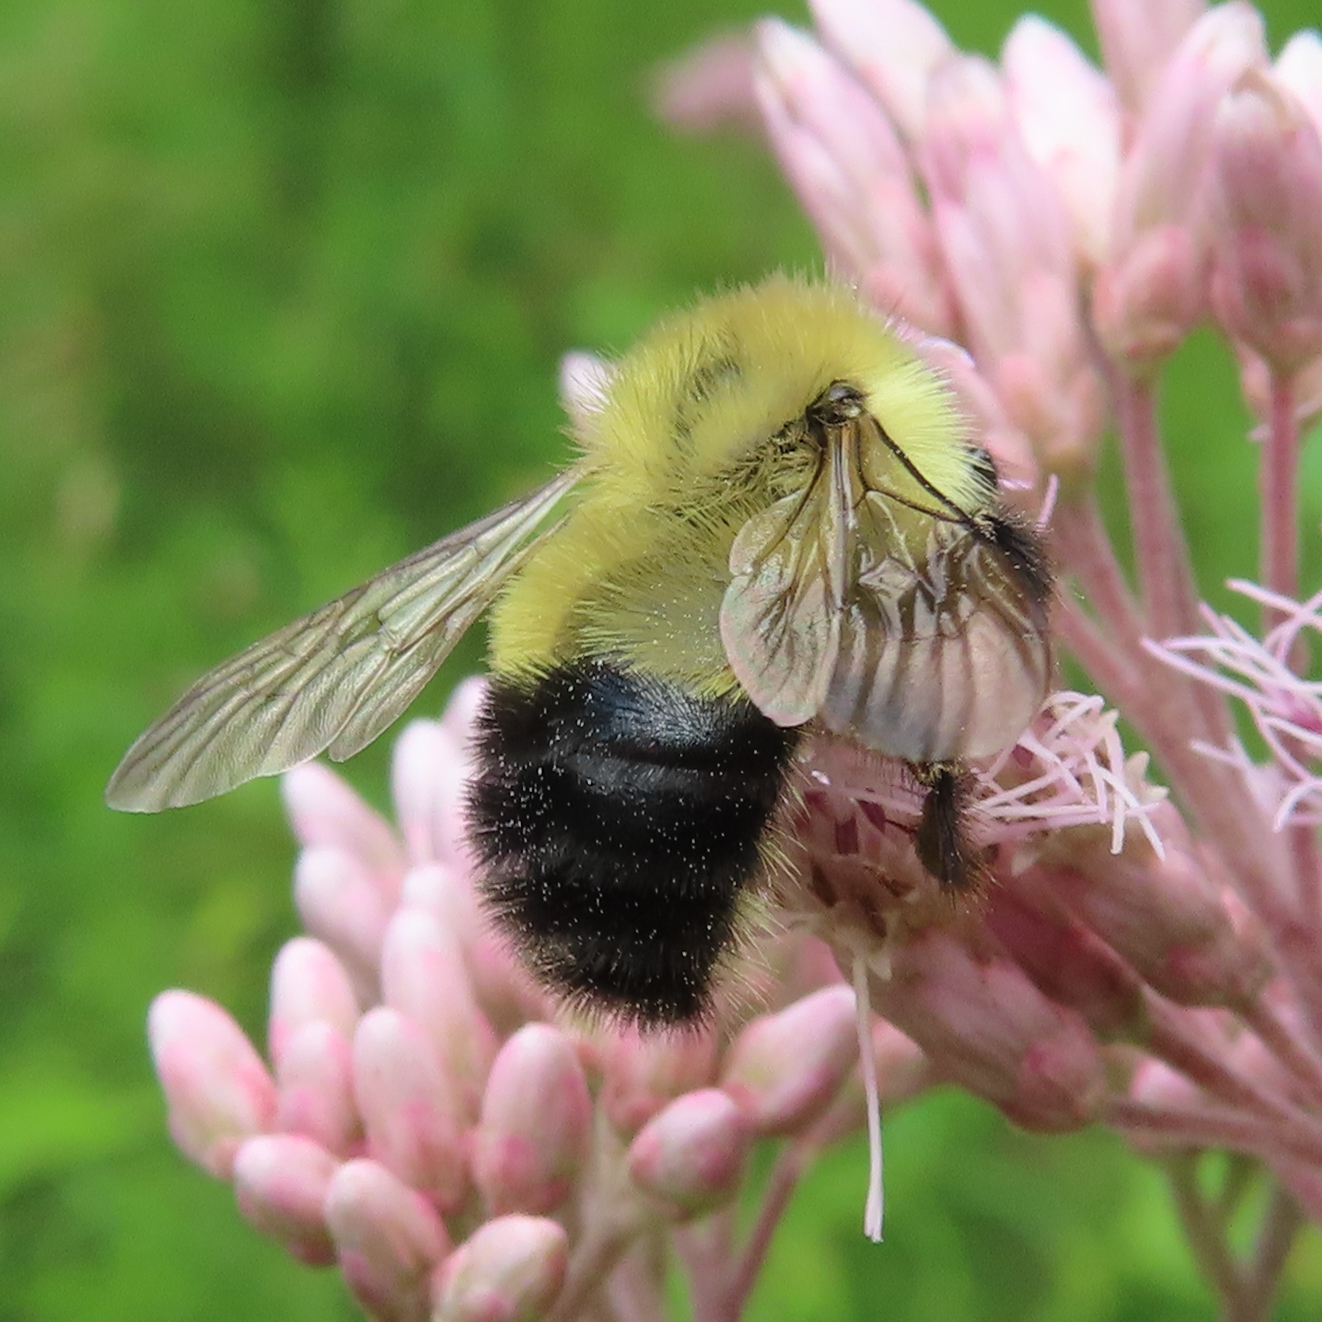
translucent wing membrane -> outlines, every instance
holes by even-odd
[[[839,512],[819,480],[804,494],[785,498],[748,520],[733,545],[730,564],[735,577],[724,597],[720,620],[723,643],[736,675],[762,713],[781,726],[797,726],[812,718],[823,704],[839,647],[840,604],[842,599],[840,528],[828,526]]]
[[[1051,664],[1041,571],[1027,572],[978,522],[943,504],[939,491],[916,506],[900,494],[869,489],[856,455],[864,427],[877,425],[867,417],[830,431],[821,468],[808,489],[748,521],[736,540],[730,562],[733,579],[722,604],[722,633],[730,665],[756,705],[780,725],[815,719],[886,754],[921,763],[987,755],[1005,747],[1025,728],[1047,692]]]
[[[109,782],[105,797],[112,808],[150,812],[194,803],[224,792],[252,778],[279,773],[327,749],[335,760],[346,759],[377,737],[403,711],[432,676],[466,629],[482,614],[536,543],[529,540],[581,473],[571,469],[531,495],[419,551],[336,600],[257,643],[207,674],[133,744]]]

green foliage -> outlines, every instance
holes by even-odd
[[[101,786],[126,744],[194,676],[243,644],[523,488],[563,456],[554,372],[566,347],[623,347],[657,313],[701,288],[819,262],[811,233],[764,154],[750,141],[681,142],[648,119],[648,70],[714,29],[753,17],[753,0],[642,5],[623,0],[191,0],[6,0],[0,25],[0,750],[0,1321],[354,1317],[335,1276],[299,1268],[245,1228],[227,1195],[170,1151],[142,1040],[145,1006],[159,988],[188,985],[228,1004],[260,1041],[269,958],[295,925],[287,886],[293,850],[270,783],[161,819],[116,818],[101,806]],[[1026,1139],[966,1100],[924,1101],[890,1125],[892,1241],[875,1250],[858,1235],[865,1161],[856,1147],[835,1155],[810,1179],[775,1247],[755,1318],[1132,1319],[1211,1316],[1156,1180],[1103,1134],[1047,1143]],[[1214,574],[1253,571],[1251,528],[1226,536],[1227,512],[1246,510],[1243,419],[1196,378],[1171,403],[1171,422],[1200,444],[1180,473],[1195,531],[1216,543]],[[991,48],[1011,21],[1006,5],[960,6],[939,5],[959,39]],[[1315,1241],[1294,1270],[1291,1318],[1317,1312],[1322,1274]],[[434,711],[451,682],[481,664],[478,638],[468,641],[418,707]],[[385,740],[349,772],[383,802]],[[1306,18],[1304,0],[1270,5],[1278,37]],[[1083,7],[1050,7],[1081,35]]]

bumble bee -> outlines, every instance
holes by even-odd
[[[915,842],[922,864],[951,892],[972,885],[978,868],[961,829],[963,760],[999,752],[1023,731],[1046,693],[1052,666],[1047,617],[1051,578],[1036,530],[998,501],[996,466],[974,439],[949,384],[900,336],[845,289],[780,277],[708,299],[662,321],[614,368],[597,407],[578,427],[579,459],[538,491],[437,542],[210,672],[132,746],[106,790],[112,807],[146,812],[196,802],[327,751],[337,761],[356,753],[402,713],[476,617],[492,606],[489,691],[479,718],[468,821],[486,903],[536,976],[569,999],[650,1025],[702,1017],[716,971],[734,939],[741,900],[766,868],[770,830],[802,729],[812,723],[907,763],[927,794]]]

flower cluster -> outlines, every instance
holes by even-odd
[[[761,931],[702,1032],[654,1039],[572,1020],[531,985],[483,923],[463,845],[462,796],[475,689],[463,689],[442,722],[411,725],[396,748],[395,796],[402,840],[324,768],[300,767],[285,783],[301,854],[296,894],[308,930],[276,962],[268,1067],[220,1008],[182,992],[165,993],[152,1012],[152,1041],[179,1145],[234,1186],[244,1215],[307,1262],[338,1262],[358,1300],[379,1319],[655,1318],[668,1252],[684,1264],[701,1317],[737,1318],[798,1173],[824,1144],[867,1123],[875,1138],[879,1105],[952,1081],[1043,1133],[1104,1122],[1166,1165],[1197,1257],[1235,1318],[1265,1318],[1292,1240],[1304,1221],[1322,1222],[1322,772],[1322,689],[1306,677],[1310,635],[1322,630],[1322,595],[1298,604],[1299,437],[1322,403],[1322,37],[1300,33],[1272,60],[1257,11],[1238,0],[1093,0],[1106,67],[1097,69],[1060,30],[1032,16],[1014,26],[998,64],[960,51],[914,0],[813,0],[816,34],[771,19],[674,64],[659,82],[662,113],[684,128],[757,124],[819,230],[830,263],[945,370],[1012,490],[1039,507],[1054,494],[1049,533],[1064,585],[1053,614],[1058,635],[1106,697],[1056,693],[1013,749],[965,774],[970,836],[986,878],[978,894],[951,900],[921,868],[914,847],[922,794],[903,767],[835,738],[806,740],[778,826],[783,853],[765,889]],[[1170,353],[1210,318],[1234,345],[1246,400],[1261,421],[1262,587],[1242,587],[1264,614],[1264,638],[1202,609],[1163,452],[1155,399]],[[1238,1256],[1225,1234],[1240,1182],[1208,1196],[1198,1162],[1209,1149],[1243,1153],[1271,1183],[1254,1249]],[[1123,450],[1137,570],[1132,586],[1098,507],[1091,476],[1108,431]],[[781,1145],[751,1230],[741,1239],[732,1210],[755,1141]],[[575,354],[563,372],[569,409],[590,416],[608,368]],[[875,1144],[866,1228],[880,1232],[879,1152]],[[1151,752],[1126,757],[1116,732],[1122,713]],[[1262,752],[1238,738],[1236,704],[1247,711]]]
[[[463,839],[461,802],[467,741],[479,683],[460,689],[444,719],[410,724],[397,745],[394,782],[399,834],[330,771],[310,764],[286,776],[286,800],[301,847],[295,895],[308,932],[286,943],[274,966],[266,1062],[223,1008],[189,992],[167,991],[152,1006],[149,1034],[176,1141],[206,1171],[232,1182],[243,1216],[307,1264],[336,1264],[368,1314],[395,1322],[434,1317],[452,1322],[581,1317],[590,1300],[606,1299],[619,1317],[654,1316],[663,1296],[667,1241],[686,1263],[695,1297],[708,1300],[714,1317],[737,1317],[798,1175],[820,1149],[864,1123],[854,998],[822,943],[804,932],[767,934],[710,1026],[656,1038],[565,1016],[529,980],[481,920]],[[888,1100],[923,1088],[932,1075],[916,1046],[892,1025],[877,1020],[868,1045]],[[759,1222],[741,1239],[732,1208],[747,1178],[750,1148],[761,1140],[782,1146]]]
[[[831,796],[811,797],[802,833],[811,883],[789,887],[788,907],[808,915],[844,960],[865,958],[872,1003],[918,1042],[933,1065],[1001,1104],[1019,1123],[1046,1128],[1098,1118],[1122,1129],[1144,1153],[1164,1153],[1192,1244],[1232,1317],[1263,1317],[1300,1218],[1322,1221],[1322,1167],[1314,1143],[1322,1117],[1322,880],[1315,831],[1322,805],[1320,688],[1307,678],[1310,638],[1322,625],[1322,598],[1298,601],[1300,432],[1322,408],[1322,36],[1298,32],[1272,59],[1259,12],[1238,0],[1092,0],[1105,66],[1095,67],[1063,31],[1031,15],[1013,26],[997,63],[957,50],[932,14],[911,0],[812,0],[813,34],[774,20],[671,65],[658,81],[660,113],[690,131],[755,118],[820,233],[830,265],[890,315],[964,346],[969,359],[950,368],[1000,465],[1029,494],[1059,482],[1050,536],[1065,585],[1054,614],[1058,635],[1149,747],[1171,796],[1162,802],[1112,755],[1103,763],[1145,813],[1109,839],[1072,820],[1017,838],[1006,793],[1023,774],[1021,745],[978,788],[995,883],[981,904],[943,917],[921,902],[873,830],[876,796],[866,776],[831,777]],[[1158,428],[1156,395],[1168,358],[1196,326],[1211,320],[1232,344],[1261,447],[1261,585],[1234,585],[1262,609],[1264,637],[1201,607]],[[1255,1256],[1238,1260],[1225,1241],[1225,1211],[1199,1191],[1196,1154],[1221,1147],[1257,1158],[1275,1182]],[[1090,481],[1106,433],[1117,435],[1125,465],[1136,584],[1130,585]],[[974,1064],[975,1042],[1009,1042],[1016,1030],[1031,1067],[1050,1061],[1063,1086]],[[1239,713],[1248,715],[1266,760],[1237,737]],[[961,1006],[965,1035],[933,1021]]]

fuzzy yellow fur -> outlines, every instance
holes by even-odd
[[[591,467],[566,525],[545,539],[493,611],[491,660],[498,674],[531,674],[580,655],[605,653],[708,693],[735,687],[722,650],[718,621],[732,541],[746,519],[779,498],[803,489],[813,468],[809,452],[777,450],[773,440],[834,382],[846,382],[865,393],[867,409],[931,484],[969,513],[984,508],[991,496],[975,466],[965,421],[945,380],[847,289],[777,275],[760,284],[713,297],[663,320],[617,365],[605,404],[578,440]],[[933,500],[883,445],[862,455],[869,483],[931,507]],[[897,523],[921,536],[923,515],[897,506]]]

